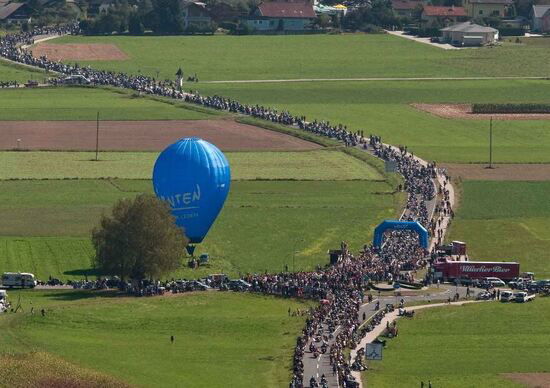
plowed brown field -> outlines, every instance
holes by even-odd
[[[99,129],[99,146],[100,150],[121,151],[160,151],[170,144],[184,137],[199,137],[216,145],[224,151],[280,151],[287,150],[291,151],[317,149],[319,145],[284,134],[229,120],[175,120],[173,121],[101,121]],[[96,121],[0,121],[0,149],[5,150],[17,149],[38,150],[94,150],[96,145]]]

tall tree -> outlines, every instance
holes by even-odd
[[[183,234],[181,229],[176,226],[174,218],[171,214],[168,204],[151,195],[143,194],[133,199],[123,199],[114,205],[111,215],[103,215],[98,226],[92,232],[92,242],[96,252],[94,260],[96,267],[106,274],[119,276],[123,280],[127,279],[142,280],[147,278],[156,279],[180,267],[183,252],[189,241]]]

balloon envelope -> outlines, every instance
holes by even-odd
[[[230,169],[228,161],[222,152],[215,145],[198,138],[184,138],[169,146],[158,156],[153,169],[153,185],[157,197],[168,202],[176,219],[176,224],[185,229],[185,235],[189,238],[191,243],[201,243],[223,206],[229,192],[230,184]]]

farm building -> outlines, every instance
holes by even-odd
[[[447,6],[424,6],[424,8],[421,17],[422,22],[430,25],[434,24],[439,23],[443,25],[448,25],[467,20],[467,15],[466,11],[463,7]]]
[[[243,20],[249,27],[259,32],[278,31],[284,32],[287,31],[303,31],[311,28],[311,24],[316,17],[312,3],[307,1],[273,1],[269,2],[264,2],[258,5],[251,15]]]
[[[531,15],[531,28],[533,32],[544,33],[550,33],[550,5],[533,5]]]
[[[440,30],[442,33],[442,41],[450,43],[454,45],[463,46],[477,46],[489,44],[496,42],[498,39],[499,31],[493,28],[482,26],[468,22],[464,22],[447,27]]]

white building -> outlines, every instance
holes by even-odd
[[[475,24],[468,22],[460,23],[441,29],[442,35],[441,41],[459,46],[478,46],[495,43],[499,37],[499,31],[496,29]]]

